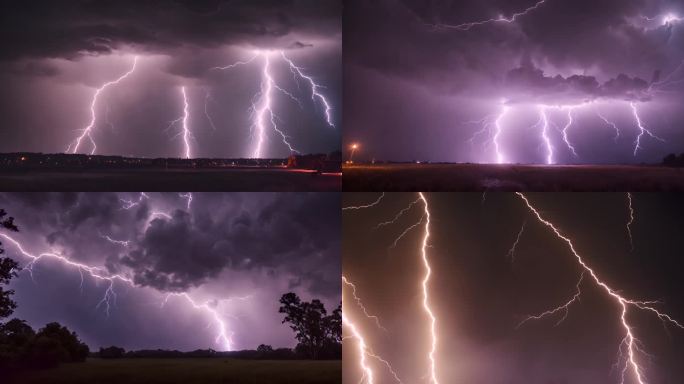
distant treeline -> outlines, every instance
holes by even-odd
[[[341,163],[341,152],[337,151],[329,154],[294,155],[288,158],[274,159],[256,159],[238,158],[234,159],[220,158],[197,158],[193,159],[173,158],[142,158],[115,156],[72,154],[49,154],[25,152],[0,154],[0,168],[11,169],[29,169],[33,168],[46,169],[56,168],[61,169],[96,169],[100,168],[104,169],[171,168],[218,168],[241,167],[263,167],[286,166],[297,168],[318,169],[311,168],[311,164],[322,165],[329,163]]]
[[[662,164],[666,166],[673,167],[684,167],[684,153],[682,153],[678,155],[672,154],[668,154],[663,160]]]
[[[269,345],[262,344],[255,350],[246,350],[226,352],[217,351],[210,349],[202,349],[186,352],[175,350],[148,350],[126,351],[122,348],[114,346],[104,348],[100,348],[99,352],[91,353],[90,356],[106,359],[129,358],[227,358],[257,360],[286,360],[309,359],[308,352],[301,347],[292,349],[288,348],[280,348],[274,349]],[[318,354],[318,359],[341,359],[341,344],[337,343],[330,343]]]

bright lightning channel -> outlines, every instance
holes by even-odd
[[[431,347],[428,355],[430,363],[430,383],[434,384],[438,384],[436,369],[436,364],[435,355],[437,347],[436,318],[430,306],[429,299],[429,291],[428,287],[432,273],[432,269],[430,265],[427,250],[429,245],[430,231],[430,215],[428,202],[423,193],[419,191],[419,195],[424,204],[424,212],[426,219],[425,230],[422,242],[421,251],[422,259],[425,269],[425,275],[422,281],[423,301],[423,307],[430,320]]]
[[[66,152],[77,153],[81,145],[81,142],[87,137],[90,141],[92,145],[92,149],[90,153],[92,155],[96,152],[97,146],[92,136],[92,131],[95,126],[97,120],[96,107],[99,96],[105,89],[113,85],[115,85],[121,82],[135,71],[138,59],[135,55],[131,69],[115,80],[104,83],[100,88],[98,88],[93,96],[90,106],[91,119],[88,125],[82,129],[82,134],[75,139],[67,148]]]
[[[306,81],[310,86],[312,102],[318,100],[323,105],[326,123],[333,128],[332,118],[332,108],[328,100],[319,90],[323,87],[307,74],[280,50],[255,50],[253,56],[248,60],[240,61],[224,66],[213,67],[212,70],[228,70],[251,63],[258,58],[263,58],[263,63],[261,74],[261,82],[259,92],[255,95],[250,109],[252,121],[251,128],[255,133],[255,142],[252,157],[257,158],[262,158],[266,131],[270,128],[278,134],[291,153],[300,153],[290,142],[288,136],[279,128],[277,123],[278,119],[273,109],[273,90],[279,91],[303,108],[301,101],[292,94],[277,84],[271,71],[272,57],[277,54],[285,61],[296,80],[300,78]]]
[[[640,347],[640,341],[636,338],[633,326],[627,321],[628,309],[632,307],[653,313],[665,324],[670,324],[684,330],[684,326],[667,314],[659,311],[652,306],[658,302],[650,301],[637,301],[624,297],[604,282],[598,275],[584,260],[576,250],[571,240],[549,221],[543,218],[539,212],[522,193],[516,193],[540,222],[552,230],[558,238],[564,241],[583,270],[582,279],[586,272],[595,283],[607,293],[620,306],[620,321],[624,332],[624,336],[618,350],[620,361],[624,360],[624,367],[622,371],[621,384],[624,384],[628,373],[631,373],[638,384],[647,384],[644,374],[644,370],[638,360],[639,354],[645,353]],[[537,316],[532,316],[531,319],[541,319],[562,310],[567,311],[568,306],[579,298],[579,286],[582,280],[578,284],[578,293],[570,301],[554,310],[547,311]],[[627,349],[627,355],[623,357],[623,344]]]
[[[655,135],[643,125],[640,117],[635,103],[631,102],[630,104],[635,120],[640,131],[635,141],[634,152],[635,157],[638,150],[641,149],[641,139],[644,134],[646,134],[652,138],[664,142],[663,139]]]
[[[514,23],[517,18],[524,16],[538,8],[542,6],[547,0],[540,0],[533,5],[523,10],[516,12],[509,17],[505,17],[504,15],[500,15],[496,18],[487,19],[482,21],[470,22],[455,25],[443,24],[438,24],[434,26],[436,27],[454,29],[464,31],[466,31],[474,27],[483,25],[491,23]]]

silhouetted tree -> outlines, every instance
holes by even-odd
[[[309,357],[315,359],[322,357],[331,357],[329,356],[321,356],[321,351],[327,346],[338,344],[341,336],[341,308],[336,309],[329,317],[324,305],[317,298],[309,302],[304,302],[294,293],[290,292],[282,296],[280,300],[281,305],[279,312],[286,315],[282,322],[290,324],[290,328],[295,332],[295,336],[300,343],[297,347],[295,351],[303,352]],[[338,317],[339,319],[339,333],[338,330]]]
[[[111,359],[124,357],[125,353],[125,349],[119,347],[113,346],[109,346],[111,347],[103,348],[101,347],[98,354],[100,358]]]
[[[273,350],[272,346],[262,344],[258,346],[257,351],[257,352],[264,353],[269,353],[273,352]]]
[[[37,333],[35,339],[30,348],[30,359],[35,367],[40,368],[46,368],[55,366],[60,363],[65,362],[84,362],[89,353],[89,347],[80,341],[76,333],[55,322],[48,324]]]
[[[15,367],[26,361],[26,357],[35,336],[35,331],[23,320],[15,318],[3,324],[0,324],[0,368],[4,368]]]
[[[16,263],[13,259],[6,257],[0,257],[0,320],[11,315],[16,307],[16,303],[10,298],[14,294],[14,290],[7,290],[2,286],[9,284],[10,279],[16,276],[19,269],[18,263]],[[16,232],[18,231],[18,227],[14,224],[14,217],[5,218],[7,214],[5,210],[0,209],[0,229],[3,229]],[[1,241],[0,243],[0,255],[4,253]]]

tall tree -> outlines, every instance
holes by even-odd
[[[306,350],[310,358],[317,359],[321,351],[327,344],[339,342],[337,336],[337,316],[340,320],[339,333],[341,337],[341,307],[335,310],[332,315],[327,315],[327,311],[321,301],[317,299],[307,302],[303,301],[294,293],[290,292],[282,296],[280,300],[281,306],[278,312],[286,314],[282,322],[290,324],[290,328],[295,332],[295,336],[300,343]]]
[[[16,303],[11,298],[15,291],[6,289],[2,286],[9,284],[10,279],[16,276],[19,269],[18,263],[12,259],[7,257],[0,257],[0,320],[11,315],[16,307]],[[0,229],[16,232],[18,231],[18,227],[14,224],[14,217],[7,217],[6,210],[0,209]],[[0,254],[1,256],[4,252],[1,241],[0,243]]]

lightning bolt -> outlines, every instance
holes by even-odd
[[[437,347],[436,318],[430,306],[429,299],[429,291],[428,287],[432,273],[427,252],[427,248],[429,243],[430,231],[430,215],[428,202],[423,193],[421,191],[419,195],[424,204],[424,214],[426,218],[425,230],[421,248],[422,259],[425,270],[425,274],[422,281],[423,303],[423,308],[430,320],[431,347],[428,356],[430,363],[430,383],[438,384],[436,369],[436,364],[435,355]]]
[[[181,94],[183,98],[183,115],[176,119],[171,121],[166,129],[168,130],[176,125],[176,124],[181,123],[181,129],[178,134],[173,137],[181,136],[184,144],[184,156],[187,160],[191,158],[191,150],[190,141],[193,137],[189,127],[189,104],[187,94],[184,85],[181,89]]]
[[[577,153],[574,147],[570,142],[568,136],[568,129],[572,126],[573,122],[573,117],[572,113],[575,107],[566,107],[567,111],[567,116],[568,120],[565,126],[563,127],[562,132],[563,139],[568,148],[569,148],[575,157],[578,157]]]
[[[390,220],[383,222],[380,223],[376,225],[375,229],[395,223],[403,214],[407,212],[416,204],[421,201],[420,197],[411,203],[406,207],[401,210]]]
[[[480,21],[470,22],[455,25],[443,24],[438,24],[432,26],[436,27],[454,29],[464,31],[466,31],[474,27],[483,25],[491,23],[513,23],[519,18],[526,15],[531,12],[542,6],[547,0],[540,0],[533,5],[520,11],[516,12],[509,17],[505,17],[504,15],[500,15],[496,18],[493,18]]]
[[[332,120],[331,113],[332,109],[327,99],[318,91],[322,86],[316,83],[313,78],[305,74],[301,68],[295,65],[293,61],[288,58],[283,51],[279,51],[282,57],[289,65],[292,72],[308,82],[310,86],[312,95],[312,100],[318,99],[323,104],[325,111],[326,122],[330,127],[334,127]]]
[[[504,156],[500,149],[499,142],[498,140],[502,132],[502,120],[505,116],[509,108],[508,106],[503,106],[502,110],[500,114],[495,121],[496,132],[494,136],[493,141],[495,149],[497,161],[498,164],[501,164],[505,162]]]
[[[511,263],[515,261],[515,252],[520,240],[523,233],[526,225],[526,221],[524,221],[519,231],[513,244],[509,250],[508,254],[507,252],[507,257],[511,259]]]
[[[208,108],[209,101],[213,101],[213,100],[209,91],[206,91],[205,98],[204,108],[204,112],[208,122],[209,122],[212,129],[212,130],[216,131],[216,127],[214,122],[210,115]]]
[[[644,134],[646,134],[652,138],[664,142],[663,139],[653,134],[653,133],[643,126],[642,122],[639,116],[637,108],[635,103],[631,101],[630,105],[636,122],[640,130],[640,132],[637,137],[635,141],[634,154],[636,156],[638,150],[641,149],[641,139]]]
[[[624,366],[622,372],[621,384],[624,384],[628,372],[640,384],[646,384],[647,382],[644,377],[644,371],[639,362],[639,355],[644,353],[639,346],[640,342],[634,334],[634,328],[627,319],[628,311],[631,307],[655,314],[664,324],[670,324],[684,330],[684,326],[667,314],[659,311],[652,306],[657,302],[649,301],[637,301],[622,296],[601,279],[595,271],[585,262],[583,258],[576,250],[571,240],[549,221],[543,218],[539,212],[522,193],[517,193],[539,222],[551,229],[557,237],[566,243],[579,265],[588,276],[620,307],[620,322],[624,333],[624,337],[618,349],[619,362],[624,360]],[[567,308],[579,295],[578,293],[572,300],[564,305],[545,313],[552,314]],[[540,319],[548,315],[543,314],[533,318]],[[623,348],[626,348],[626,356],[623,356]]]
[[[149,195],[148,195],[144,192],[140,192],[140,193],[139,197],[137,201],[129,200],[131,199],[124,199],[120,198],[119,201],[123,204],[122,209],[124,210],[128,210],[141,204],[143,200],[148,199],[149,199]]]
[[[629,213],[629,220],[626,225],[626,227],[629,239],[631,250],[634,250],[633,239],[632,235],[631,226],[633,224],[634,220],[634,211],[632,203],[632,196],[630,192],[627,192],[628,207]]]
[[[253,158],[261,158],[267,130],[272,128],[281,138],[283,143],[287,146],[291,153],[300,153],[290,142],[290,138],[278,127],[278,118],[273,109],[273,90],[280,92],[298,104],[303,110],[303,104],[296,96],[277,84],[271,71],[272,58],[276,53],[283,59],[292,73],[296,82],[299,77],[304,80],[310,85],[312,102],[318,100],[324,107],[326,124],[334,128],[332,121],[332,107],[320,90],[322,87],[310,76],[304,73],[303,69],[297,65],[285,55],[284,51],[256,50],[250,59],[233,63],[225,66],[210,68],[214,70],[227,70],[252,63],[256,58],[263,58],[263,65],[261,71],[261,81],[259,92],[254,96],[250,111],[252,122],[250,129],[255,132],[255,142],[252,154]]]
[[[101,87],[97,89],[93,96],[90,106],[91,118],[89,123],[86,127],[82,129],[82,133],[67,147],[66,152],[77,153],[81,145],[81,142],[87,137],[92,145],[91,156],[95,153],[97,146],[92,136],[92,131],[95,126],[97,120],[96,107],[98,99],[101,93],[110,86],[118,84],[130,75],[135,71],[138,59],[135,55],[131,69],[115,80],[104,83]]]
[[[554,149],[548,136],[548,132],[549,122],[545,106],[541,106],[539,109],[542,126],[541,136],[542,140],[545,144],[547,152],[546,163],[550,165],[550,164],[554,164],[553,156],[554,154]]]
[[[360,382],[363,383],[365,379],[366,384],[374,384],[374,373],[370,366],[368,365],[367,361],[367,357],[369,353],[365,340],[355,325],[343,312],[342,317],[343,323],[351,332],[353,336],[358,342],[359,356],[359,364],[363,372],[363,376]]]
[[[608,125],[612,127],[615,131],[615,135],[614,140],[616,143],[620,136],[620,132],[616,124],[610,121],[601,114],[598,112],[596,112],[597,116],[602,120]]]
[[[258,102],[259,106],[253,104],[254,119],[253,126],[257,132],[256,146],[253,152],[253,158],[261,158],[263,144],[265,137],[265,131],[268,123],[281,137],[284,143],[289,148],[291,152],[298,153],[289,142],[287,137],[278,127],[275,114],[272,108],[272,92],[274,88],[279,88],[275,83],[273,77],[270,72],[270,54],[264,53],[262,55],[264,59],[264,64],[262,70],[262,78],[261,89],[258,95],[260,95]]]
[[[384,191],[379,198],[370,204],[358,206],[353,206],[343,207],[342,210],[358,210],[372,207],[380,203],[383,198],[384,198],[385,194]]]
[[[371,319],[375,322],[376,326],[384,331],[387,331],[387,329],[383,327],[380,323],[378,316],[373,315],[369,314],[369,313],[363,304],[361,300],[357,295],[356,290],[356,286],[352,283],[343,275],[342,278],[343,283],[350,287],[352,290],[352,295],[357,305],[362,311],[367,318]]]
[[[190,211],[191,205],[193,198],[192,193],[188,192],[189,193],[185,193],[179,194],[180,197],[186,199],[187,203],[187,205],[186,206],[188,211]]]

